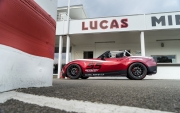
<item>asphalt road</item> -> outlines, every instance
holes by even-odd
[[[105,79],[101,78],[103,79],[98,79],[76,80],[62,80],[54,79],[53,81],[53,85],[52,87],[44,88],[35,88],[23,89],[19,89],[16,91],[27,93],[39,95],[42,95],[50,97],[54,97],[63,98],[69,100],[73,99],[74,100],[80,100],[94,102],[109,104],[113,104],[123,106],[127,106],[143,108],[151,109],[156,110],[167,111],[180,113],[180,80],[143,80],[137,81],[122,79]]]
[[[42,107],[37,105],[24,103],[23,102],[11,99],[12,100],[9,100],[6,102],[2,104],[0,104],[0,113],[75,113],[73,112],[68,112],[61,110],[51,108],[47,107]]]

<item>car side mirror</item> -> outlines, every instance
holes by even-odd
[[[105,60],[105,55],[102,55],[101,60]]]

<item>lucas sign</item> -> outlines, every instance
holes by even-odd
[[[89,23],[83,22],[82,23],[82,30],[87,30],[91,29],[91,30],[106,29],[112,29],[127,28],[128,26],[128,19],[124,19],[118,20],[114,19],[110,21],[106,20],[102,20],[98,21],[99,20],[89,21]]]
[[[180,12],[172,12],[168,13],[151,14],[143,15],[136,15],[117,17],[99,18],[91,19],[75,20],[71,20],[70,23],[69,30],[69,34],[75,34],[98,33],[115,32],[134,31],[144,31],[148,30],[165,29],[175,29],[180,28]],[[63,21],[59,22],[57,22],[57,26],[56,33],[57,35],[61,35],[68,34],[64,31],[67,31],[67,22]]]
[[[131,16],[117,17],[103,18],[89,19],[79,20],[75,20],[71,21],[70,26],[70,34],[83,33],[98,33],[111,32],[115,32],[132,31],[136,31],[140,29],[144,29],[144,15],[137,15],[135,16]]]

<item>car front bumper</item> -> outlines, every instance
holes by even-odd
[[[157,66],[150,66],[152,67],[148,67],[148,70],[147,75],[150,75],[158,73],[157,72]]]

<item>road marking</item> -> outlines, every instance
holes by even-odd
[[[171,113],[169,112],[155,110],[152,110],[140,108],[124,106],[121,106],[109,104],[96,103],[88,102],[73,100],[67,100],[58,98],[50,97],[40,96],[29,94],[22,93],[13,91],[9,91],[11,92],[0,93],[0,103],[3,103],[10,99],[13,99],[21,101],[26,103],[39,105],[40,106],[44,106],[57,109],[64,110],[68,112],[88,113]]]

